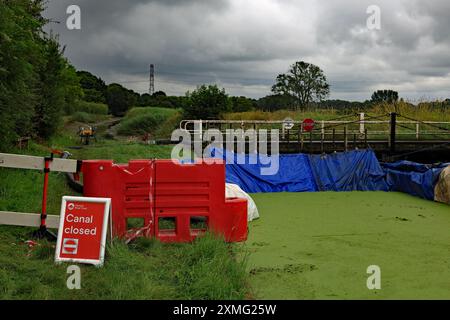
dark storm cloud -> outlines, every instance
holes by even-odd
[[[321,66],[330,80],[333,98],[367,99],[373,90],[387,87],[399,90],[401,95],[413,98],[426,94],[437,97],[448,96],[450,63],[449,53],[450,45],[450,3],[442,0],[427,1],[347,0],[332,1],[260,0],[193,0],[150,1],[146,0],[124,1],[52,0],[46,15],[62,23],[50,25],[60,36],[60,41],[67,45],[66,54],[77,68],[86,69],[101,76],[108,82],[119,82],[143,93],[147,87],[147,70],[150,62],[156,65],[157,88],[175,94],[181,94],[199,84],[217,82],[233,94],[245,94],[256,97],[269,94],[271,84],[278,73],[285,72],[293,61],[304,60]],[[82,31],[70,31],[65,28],[66,9],[69,4],[78,4],[82,12]],[[371,31],[366,28],[367,7],[374,4],[381,8],[381,31]]]

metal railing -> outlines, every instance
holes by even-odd
[[[214,128],[224,133],[229,129],[279,129],[283,138],[289,134],[304,134],[308,133],[303,128],[303,121],[293,121],[293,128],[289,130],[285,128],[283,120],[181,120],[179,128],[193,134],[202,135],[204,131],[210,128]],[[391,130],[390,126],[391,120],[365,120],[363,117],[355,121],[329,120],[320,120],[315,122],[315,126],[313,132],[314,135],[319,134],[324,137],[341,134],[350,134],[367,135],[367,138],[371,137],[381,139],[389,137]],[[397,120],[398,129],[396,135],[402,138],[406,138],[411,137],[416,140],[423,138],[438,136],[442,139],[450,138],[450,122],[440,121],[427,121]],[[439,127],[447,128],[447,130],[435,129]]]

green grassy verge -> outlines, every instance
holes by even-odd
[[[250,283],[257,298],[270,299],[450,299],[450,287],[448,281],[450,277],[450,211],[447,205],[424,200],[400,193],[366,192],[328,193],[304,193],[258,194],[253,195],[262,217],[251,224],[248,242]],[[366,271],[369,265],[378,265],[381,269],[381,290],[368,290],[366,284],[369,275]]]
[[[25,241],[30,239],[31,228],[0,226],[0,299],[242,299],[248,296],[248,274],[246,270],[246,256],[240,247],[227,244],[221,239],[208,235],[190,244],[162,244],[154,240],[142,239],[129,245],[117,240],[107,247],[105,267],[99,269],[89,266],[81,266],[81,290],[70,290],[66,288],[67,272],[67,264],[56,266],[53,261],[55,248],[53,243],[39,240],[37,246],[29,249]],[[71,151],[75,159],[112,159],[118,162],[126,162],[130,159],[149,158],[166,158],[170,156],[171,146],[161,146],[101,140],[89,146],[81,146],[76,135],[63,133],[43,145],[32,142],[27,150],[8,150],[14,153],[23,153],[43,156],[49,153],[49,147]],[[32,171],[0,168],[0,211],[40,212],[43,174],[37,171]],[[62,174],[50,173],[49,184],[48,214],[58,214],[60,210],[61,196],[77,194],[68,188]],[[76,148],[68,149],[69,145]]]
[[[162,244],[153,240],[141,239],[129,245],[116,241],[108,246],[104,268],[96,268],[92,266],[81,266],[81,290],[68,290],[66,284],[68,276],[66,272],[67,264],[55,265],[53,261],[55,248],[54,244],[43,241],[31,249],[23,242],[29,239],[28,233],[32,230],[24,228],[0,227],[0,299],[174,299],[243,299],[248,291],[245,285],[247,276],[244,259],[237,262],[239,253],[237,248],[226,244],[221,239],[217,239],[210,235],[200,238],[191,244]]]
[[[72,112],[84,112],[92,114],[98,114],[107,115],[108,113],[108,106],[105,104],[100,103],[88,102],[81,100],[79,100],[74,103]]]
[[[108,119],[109,115],[96,114],[78,111],[74,113],[74,114],[70,116],[69,120],[73,122],[79,122],[87,124],[92,124],[99,121]]]

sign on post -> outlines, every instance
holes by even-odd
[[[283,129],[287,130],[291,130],[294,126],[295,124],[294,120],[288,117],[283,120]]]
[[[98,266],[103,265],[105,252],[106,238],[108,230],[108,220],[111,210],[111,200],[107,198],[74,197],[70,196],[64,196],[62,200],[59,229],[55,255],[55,262],[75,262],[91,264]]]
[[[304,119],[303,123],[302,124],[304,133],[305,132],[310,132],[314,129],[315,123],[316,122],[312,119],[311,119],[307,118],[309,119]]]

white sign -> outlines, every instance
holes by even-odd
[[[291,130],[294,126],[294,120],[288,117],[283,120],[283,128],[286,130]]]

